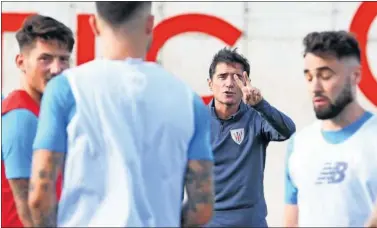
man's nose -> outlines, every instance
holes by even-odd
[[[317,77],[313,77],[313,78],[310,84],[310,89],[313,94],[319,94],[323,92],[323,88],[321,80]]]
[[[229,88],[234,88],[235,84],[235,81],[232,75],[230,75],[226,78],[225,82],[225,86]]]
[[[61,61],[58,59],[54,59],[54,60],[51,64],[50,70],[51,74],[56,75],[60,74],[64,69],[64,65],[63,61]]]

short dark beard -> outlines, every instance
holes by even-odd
[[[329,107],[322,110],[316,110],[316,108],[314,108],[315,114],[317,118],[317,119],[324,120],[330,119],[334,118],[340,114],[346,106],[352,102],[353,102],[354,98],[351,91],[351,85],[352,84],[348,83],[344,86],[343,90],[335,101],[334,103],[330,103]]]

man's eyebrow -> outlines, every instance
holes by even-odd
[[[322,66],[324,67],[319,67],[315,69],[318,71],[326,71],[327,70],[332,72],[335,73],[335,71],[331,68],[327,66]]]
[[[68,54],[59,54],[55,55],[48,53],[42,53],[38,56],[42,56],[55,57],[69,57],[72,55]]]
[[[331,68],[327,66],[322,66],[324,67],[319,67],[314,70],[319,71],[326,71],[327,70],[332,72],[335,73],[335,71]],[[309,70],[308,69],[304,69],[304,74],[310,73],[309,72]]]

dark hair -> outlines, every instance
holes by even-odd
[[[97,1],[96,4],[96,9],[100,17],[102,18],[113,27],[117,27],[122,24],[126,22],[134,16],[137,11],[145,6],[149,6],[153,3],[149,2],[135,1]]]
[[[209,71],[209,77],[212,79],[216,69],[216,66],[220,63],[229,63],[227,64],[234,63],[238,63],[242,65],[243,69],[243,70],[247,72],[248,76],[250,72],[250,66],[248,60],[242,55],[237,52],[237,48],[233,49],[225,47],[215,54],[215,55],[212,60]]]
[[[316,55],[330,55],[334,56],[338,59],[341,59],[345,57],[356,57],[359,62],[361,58],[360,55],[360,50],[357,39],[350,33],[345,31],[325,31],[323,32],[314,32],[310,33],[303,39],[303,43],[305,47],[304,56],[308,53],[312,53]]]
[[[56,40],[66,45],[69,52],[72,52],[73,47],[75,42],[73,36],[72,30],[62,23],[50,17],[39,15],[34,15],[27,18],[24,22],[21,28],[16,32],[16,37],[20,50],[21,50],[25,47],[34,45],[37,38],[47,41],[52,40]]]

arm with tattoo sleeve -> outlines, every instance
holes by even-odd
[[[45,150],[36,150],[33,156],[32,173],[30,182],[29,199],[29,205],[32,218],[34,226],[41,227],[56,227],[57,211],[56,186],[56,182],[58,174],[64,158],[64,153],[58,153],[52,152]]]
[[[181,225],[185,227],[199,226],[208,223],[212,216],[214,200],[213,181],[213,157],[212,148],[210,142],[210,118],[208,109],[203,103],[200,98],[201,97],[195,96],[194,103],[195,129],[194,134],[190,143],[188,153],[188,162],[184,179],[185,183],[188,201],[184,205],[182,210]]]
[[[11,188],[16,206],[17,212],[20,219],[24,227],[33,227],[33,225],[30,214],[27,202],[29,202],[28,201],[29,179],[20,178],[18,179],[13,179],[9,180],[9,184]]]
[[[182,219],[181,223],[182,227],[190,227],[203,225],[209,222],[212,216],[214,199],[213,188],[212,170],[213,164],[211,161],[199,160],[190,160],[188,165],[185,178],[185,182],[188,200],[184,205],[182,211]]]
[[[41,106],[37,131],[33,146],[34,152],[32,162],[31,188],[29,194],[29,205],[33,221],[35,226],[56,226],[57,201],[56,196],[56,182],[58,173],[61,169],[67,149],[67,125],[69,122],[68,115],[73,109],[74,100],[67,78],[62,75],[55,77],[48,83],[43,96]]]

